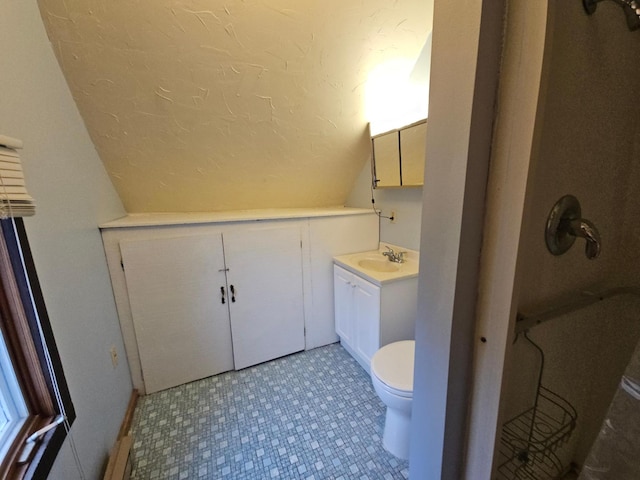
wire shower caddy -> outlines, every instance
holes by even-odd
[[[544,368],[544,351],[530,339],[527,332],[522,335],[538,352],[541,360],[534,405],[503,424],[500,447],[500,461],[497,471],[499,480],[556,480],[566,473],[560,460],[555,453],[560,446],[567,442],[576,426],[577,414],[575,409],[568,401],[542,385],[542,376]]]

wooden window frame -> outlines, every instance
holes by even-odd
[[[17,479],[46,478],[67,435],[67,426],[71,425],[76,417],[48,316],[22,218],[0,220],[0,324],[27,407],[29,414],[7,455],[0,461],[0,479]],[[16,463],[27,437],[37,430],[50,423],[62,413],[55,397],[61,401],[66,417],[66,422],[52,429],[41,438],[26,464]],[[51,376],[49,365],[53,372]]]

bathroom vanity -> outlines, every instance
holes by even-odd
[[[240,369],[294,352],[337,342],[334,323],[332,276],[332,258],[337,255],[378,247],[378,217],[369,209],[334,208],[230,212],[202,214],[161,214],[131,215],[100,226],[134,387],[142,393],[149,393],[233,369]]]
[[[371,358],[377,350],[383,346],[396,341],[414,339],[414,331],[417,312],[417,292],[419,253],[389,245],[395,251],[405,251],[405,259],[403,263],[390,262],[384,254],[386,244],[381,244],[379,249],[334,257],[334,295],[336,331],[344,348],[357,360],[366,371],[370,372]]]

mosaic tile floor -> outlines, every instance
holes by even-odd
[[[398,460],[383,449],[381,442],[385,410],[372,388],[369,376],[338,343],[279,359],[237,372],[229,372],[140,398],[133,420],[132,480],[161,479],[297,479],[384,480],[408,478],[408,462]]]

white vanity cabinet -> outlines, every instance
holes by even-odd
[[[350,209],[310,210],[303,211],[229,212],[214,214],[166,214],[132,215],[100,226],[133,385],[142,395],[232,369],[240,369],[300,350],[313,348],[338,341],[334,325],[332,268],[334,256],[374,248],[378,245],[378,218],[370,209]]]
[[[360,362],[367,370],[372,356],[380,346],[380,330],[379,326],[380,314],[380,291],[379,287],[338,266],[334,266],[335,312],[336,332],[340,338],[342,343]]]
[[[334,265],[334,294],[336,331],[344,348],[357,360],[366,371],[370,373],[370,363],[372,357],[378,349],[385,345],[396,341],[414,339],[414,332],[417,309],[417,277],[401,279],[377,285],[361,276],[338,265]]]

